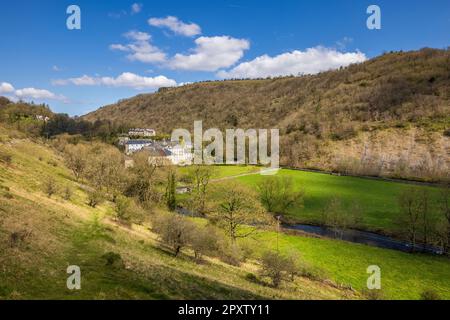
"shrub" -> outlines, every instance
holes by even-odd
[[[11,233],[10,236],[10,247],[13,248],[13,247],[17,247],[22,243],[26,241],[26,239],[30,237],[32,233],[31,231],[23,230],[21,231],[16,231]]]
[[[115,201],[115,214],[117,219],[120,220],[125,221],[129,221],[131,217],[130,216],[130,210],[129,210],[131,203],[131,199],[128,198],[123,196],[118,196]]]
[[[220,235],[214,227],[210,226],[203,227],[195,226],[192,231],[192,234],[190,238],[190,245],[194,253],[196,261],[198,262],[202,260],[202,256],[209,253],[216,252],[219,247],[219,244],[221,239]]]
[[[102,192],[97,190],[92,190],[88,192],[88,205],[93,208],[94,208],[101,203],[104,199]]]
[[[182,249],[190,243],[192,235],[192,231],[194,227],[192,223],[182,216],[170,213],[157,216],[153,220],[153,230],[158,233],[161,241],[172,250],[175,256],[178,256]]]
[[[259,283],[259,279],[258,278],[255,274],[251,273],[247,273],[245,277],[245,279],[249,281],[249,282],[258,283]]]
[[[0,152],[0,162],[5,163],[3,164],[10,165],[12,162],[12,155],[8,153],[2,152]]]
[[[63,196],[64,200],[69,201],[72,197],[73,193],[73,189],[69,186],[66,186],[64,189]]]
[[[243,255],[241,250],[239,246],[235,243],[231,242],[227,239],[223,239],[220,244],[220,250],[219,248],[220,256],[220,260],[225,263],[230,264],[228,265],[239,266],[243,261]]]
[[[450,129],[446,129],[444,132],[444,136],[449,137],[450,137]]]
[[[267,251],[262,255],[261,260],[261,276],[270,278],[272,282],[272,286],[276,288],[280,286],[281,282],[289,276],[291,280],[298,274],[297,262],[294,256],[283,256],[277,252]]]
[[[49,198],[56,193],[57,193],[58,189],[57,184],[55,179],[51,177],[44,181],[43,186],[43,190],[45,193]]]
[[[122,268],[124,265],[121,255],[117,253],[113,252],[108,252],[102,256],[102,260],[103,258],[105,261],[105,265],[107,266],[116,267]]]
[[[431,289],[425,289],[421,294],[421,300],[441,300],[441,298],[440,296],[435,290]]]
[[[384,294],[382,290],[371,290],[367,289],[362,292],[365,298],[369,300],[385,300],[385,298]]]

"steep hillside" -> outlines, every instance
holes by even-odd
[[[147,126],[168,134],[175,128],[192,129],[194,120],[204,120],[204,128],[280,128],[282,165],[314,168],[361,174],[381,175],[428,180],[443,180],[447,178],[450,166],[449,150],[450,110],[450,50],[424,49],[416,52],[389,53],[361,64],[312,76],[271,79],[196,83],[176,88],[161,89],[158,93],[137,96],[100,109],[85,116],[87,120],[105,119],[129,122],[139,126]]]
[[[23,134],[0,128],[0,299],[209,299],[335,299],[359,297],[353,292],[324,283],[301,278],[283,289],[275,289],[246,280],[246,274],[257,271],[257,265],[249,263],[239,268],[228,265],[212,258],[201,264],[195,264],[192,254],[188,252],[177,258],[162,250],[156,235],[149,231],[148,227],[135,225],[128,227],[115,223],[111,217],[112,204],[107,202],[94,209],[88,206],[85,188],[77,182],[58,154],[50,146],[26,138]],[[66,270],[69,265],[79,265],[82,273],[82,288],[79,292],[66,289]],[[50,198],[42,191],[42,184],[49,178],[53,178],[60,189]],[[69,187],[75,190],[70,200],[65,200],[62,189]],[[122,263],[109,264],[108,257],[121,256]]]
[[[113,215],[114,208],[112,203],[106,202],[94,208],[87,205],[88,199],[85,186],[77,182],[56,150],[39,140],[33,140],[18,132],[3,129],[0,125],[0,299],[209,299],[351,299],[360,298],[367,279],[366,267],[371,264],[380,265],[383,269],[384,297],[390,299],[418,299],[423,291],[431,288],[447,300],[450,296],[449,259],[424,255],[414,255],[335,240],[293,236],[266,231],[262,231],[247,239],[249,247],[256,248],[255,256],[237,268],[209,256],[200,264],[195,263],[193,251],[186,250],[177,258],[167,251],[147,224],[126,226],[115,222]],[[268,248],[274,249],[277,242],[282,250],[288,252],[296,251],[313,273],[285,283],[278,289],[254,281],[249,275],[258,274],[257,256]],[[82,290],[70,292],[66,287],[66,270],[69,265],[79,265],[82,272]],[[50,177],[57,184],[57,192],[49,198],[44,192],[43,185]],[[64,190],[67,186],[73,190],[72,196],[67,201]],[[110,263],[110,258],[120,256],[119,262]],[[243,173],[233,168],[228,174]]]

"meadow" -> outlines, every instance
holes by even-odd
[[[349,206],[354,202],[358,203],[362,210],[363,218],[361,227],[366,230],[390,234],[396,234],[399,228],[398,221],[398,216],[400,211],[398,197],[402,192],[412,187],[412,184],[353,177],[343,176],[283,169],[279,171],[278,176],[284,176],[292,178],[294,186],[297,190],[303,189],[305,191],[304,206],[291,208],[287,214],[288,217],[300,223],[320,224],[321,215],[329,200],[335,197],[339,198],[342,202],[344,206]],[[265,177],[258,174],[248,176],[238,177],[238,180],[250,186],[254,187]],[[436,207],[435,201],[438,193],[437,188],[428,186],[415,186],[415,187],[429,190],[432,208]],[[219,166],[218,170],[222,170]]]
[[[8,138],[8,133],[1,132],[0,151],[11,155],[11,164],[0,163],[0,266],[0,299],[226,299],[361,299],[367,276],[366,270],[369,265],[380,265],[382,272],[382,290],[385,299],[419,299],[422,292],[429,289],[436,291],[442,298],[450,299],[450,259],[417,254],[413,255],[335,240],[280,234],[270,230],[262,230],[244,241],[254,250],[250,259],[239,267],[229,265],[213,257],[206,257],[204,263],[197,264],[190,249],[184,250],[182,255],[177,258],[165,250],[148,224],[126,226],[116,223],[113,218],[114,206],[109,200],[94,208],[87,205],[87,195],[82,185],[76,181],[56,151],[47,145],[18,136],[13,139]],[[303,262],[318,272],[316,277],[299,277],[293,282],[287,282],[277,289],[248,280],[248,274],[257,275],[259,269],[258,258],[264,250],[276,248],[277,243],[282,252],[295,251]],[[70,291],[65,287],[66,269],[70,265],[80,265],[82,272],[82,291]],[[217,169],[214,178],[219,179],[254,172],[255,168],[235,167]],[[50,198],[42,191],[42,182],[50,176],[57,181],[60,191]],[[30,236],[17,246],[10,246],[11,233],[28,231]],[[304,175],[316,181],[316,188],[320,190],[320,178],[351,180],[355,179],[311,174]],[[60,189],[69,185],[74,192],[70,200],[63,199]],[[236,178],[250,184],[260,179],[259,174]],[[121,257],[119,263],[108,264],[108,257],[112,253]],[[350,189],[356,194],[357,186]],[[283,170],[280,174],[291,174]],[[300,176],[304,173],[292,172]]]

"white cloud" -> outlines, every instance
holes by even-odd
[[[56,100],[65,101],[68,99],[67,98],[61,95],[57,95],[47,90],[42,89],[30,88],[23,88],[25,89],[20,89],[15,91],[15,96],[20,99],[25,99],[46,100]]]
[[[145,77],[134,74],[129,72],[125,72],[115,78],[113,77],[93,77],[85,75],[81,77],[77,78],[64,79],[52,81],[54,85],[65,85],[72,84],[78,86],[89,86],[102,85],[114,87],[130,87],[138,90],[147,89],[156,89],[162,87],[168,87],[177,86],[177,82],[164,76],[149,77]]]
[[[62,71],[62,69],[56,65],[55,64],[52,68],[53,71],[58,72]]]
[[[9,83],[4,82],[0,83],[0,94],[3,93],[9,93],[14,92],[14,87]]]
[[[192,54],[185,55],[177,53],[169,63],[169,67],[176,69],[202,71],[216,71],[221,68],[225,68],[230,67],[239,61],[244,56],[244,51],[249,49],[250,45],[249,41],[242,39],[237,39],[227,36],[219,36],[215,37],[201,37],[195,40],[197,47],[194,49]]]
[[[251,61],[242,63],[228,71],[223,71],[218,72],[218,76],[222,78],[254,78],[274,76],[296,75],[303,74],[315,74],[324,71],[335,69],[355,63],[363,62],[368,59],[364,54],[358,51],[354,52],[345,53],[332,49],[319,46],[302,51],[296,50],[273,57],[266,55],[261,56]]]
[[[345,50],[349,44],[353,43],[353,38],[349,37],[345,37],[340,40],[336,41],[336,45],[339,50]]]
[[[164,62],[166,59],[166,54],[158,48],[154,46],[150,43],[152,37],[148,33],[136,31],[131,31],[123,35],[132,41],[130,44],[123,45],[121,44],[114,44],[110,45],[110,49],[118,51],[129,52],[127,58],[132,61],[138,61],[146,63]]]
[[[176,34],[190,37],[198,35],[202,33],[200,26],[194,23],[190,23],[188,24],[181,21],[176,17],[172,16],[168,16],[165,18],[152,18],[148,20],[149,25],[161,28],[167,28]]]
[[[140,3],[133,3],[131,7],[131,14],[136,14],[141,12],[142,10],[143,5]]]
[[[134,31],[130,31],[124,35],[126,37],[132,40],[139,41],[148,41],[152,38],[151,37],[148,33],[144,32],[137,31],[133,30]]]

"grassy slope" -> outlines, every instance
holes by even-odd
[[[326,206],[327,201],[333,197],[337,197],[341,199],[344,205],[348,205],[353,201],[359,202],[364,211],[364,227],[370,230],[386,232],[395,232],[398,213],[399,209],[397,195],[407,188],[412,187],[409,184],[389,182],[376,180],[316,173],[288,170],[281,170],[279,176],[288,176],[292,178],[296,187],[304,189],[306,193],[304,207],[291,209],[289,216],[302,222],[309,223],[319,222],[323,208]],[[238,178],[243,182],[253,186],[264,178],[262,175],[252,175]],[[437,193],[436,188],[420,186],[429,190],[432,197],[436,196]]]
[[[240,268],[231,267],[213,259],[202,265],[194,264],[190,251],[178,260],[161,249],[155,236],[146,227],[136,226],[126,228],[113,223],[108,217],[112,210],[111,204],[106,203],[95,209],[86,206],[86,194],[72,179],[71,175],[54,152],[42,145],[21,139],[6,141],[5,132],[0,132],[2,140],[0,151],[6,151],[13,155],[12,165],[0,164],[0,176],[2,188],[0,195],[0,299],[35,299],[39,298],[74,299],[242,299],[264,298],[307,299],[335,299],[355,297],[353,293],[318,282],[302,279],[279,290],[254,284],[244,279],[247,272],[255,272],[257,267],[252,263]],[[49,199],[40,190],[41,181],[49,176],[54,177],[60,186],[69,185],[76,190],[72,200],[67,202],[58,195]],[[65,284],[67,276],[65,272],[68,265],[80,265],[82,272],[82,291],[72,292],[67,290]],[[111,251],[121,254],[126,268],[107,267],[101,255]],[[17,247],[10,248],[9,237],[13,231],[31,231],[31,236]]]
[[[419,299],[422,292],[428,289],[436,290],[444,299],[450,299],[450,260],[445,258],[420,255],[415,255],[334,240],[303,237],[288,235],[279,235],[279,249],[288,252],[299,252],[303,260],[309,264],[324,270],[327,277],[338,283],[349,285],[358,290],[365,289],[368,275],[366,271],[368,266],[377,265],[381,268],[382,290],[385,297],[389,299]],[[276,248],[276,233],[266,232],[258,234],[254,239],[247,240],[257,248]]]
[[[192,262],[192,257],[189,253],[180,259],[176,259],[159,248],[155,235],[149,232],[147,228],[139,226],[128,229],[112,223],[107,217],[112,207],[107,203],[95,209],[86,206],[86,195],[71,179],[71,175],[52,151],[46,147],[24,140],[17,140],[12,144],[0,144],[0,149],[13,153],[13,162],[10,167],[0,165],[1,186],[9,186],[13,199],[4,198],[8,191],[0,191],[0,298],[14,299],[35,298],[78,299],[82,298],[109,299],[164,299],[205,298],[224,299],[257,298],[318,299],[354,297],[351,292],[334,288],[327,285],[302,278],[280,290],[275,290],[248,282],[244,278],[248,272],[256,272],[256,265],[249,264],[239,268],[227,266],[211,258],[208,264],[198,265]],[[384,288],[388,298],[418,298],[420,291],[426,288],[433,288],[439,291],[443,297],[450,299],[450,264],[446,259],[416,256],[337,241],[281,235],[279,243],[282,250],[298,250],[304,259],[312,265],[324,269],[332,280],[361,289],[366,278],[365,270],[369,264],[378,264],[382,267]],[[40,190],[40,181],[48,175],[56,176],[60,185],[68,184],[77,190],[71,201],[64,201],[58,195],[49,200]],[[66,267],[74,263],[82,268],[82,291],[72,292],[65,289]],[[24,229],[32,231],[32,237],[18,248],[9,248],[8,241],[10,232]],[[101,255],[110,251],[120,253],[125,261],[126,269],[106,267]],[[255,239],[248,239],[259,249],[275,246],[275,234],[270,232],[260,232]]]
[[[418,299],[423,291],[427,289],[434,289],[447,299],[450,299],[450,260],[445,258],[422,255],[414,255],[335,240],[311,238],[286,235],[281,235],[279,239],[280,249],[287,252],[294,251],[299,252],[304,260],[311,265],[323,269],[328,276],[335,282],[350,285],[359,290],[364,289],[367,278],[366,270],[369,265],[379,265],[382,270],[382,284],[384,293],[387,298],[398,299]],[[292,216],[303,221],[316,221],[327,199],[333,196],[338,196],[348,201],[355,198],[360,200],[365,209],[365,224],[370,229],[380,229],[384,231],[390,231],[395,229],[393,225],[398,209],[396,194],[410,185],[405,184],[349,177],[341,177],[324,174],[313,173],[289,170],[281,170],[280,175],[292,176],[296,185],[305,187],[307,194],[304,209],[292,210]],[[271,232],[261,232],[253,239],[248,240],[254,248],[259,248],[260,252],[268,248],[276,248],[276,234]],[[237,178],[243,182],[252,185],[264,177],[259,174]],[[434,188],[427,187],[431,192],[435,192]]]

